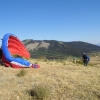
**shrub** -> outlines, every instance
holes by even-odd
[[[32,100],[47,100],[49,97],[49,91],[47,87],[43,85],[44,86],[40,85],[35,85],[33,89],[29,90],[29,94],[32,98]]]
[[[23,69],[16,75],[19,77],[25,76],[26,75],[26,71]]]
[[[76,63],[80,64],[84,64],[83,63],[81,60],[77,60]]]
[[[63,65],[66,65],[66,62],[63,62]]]

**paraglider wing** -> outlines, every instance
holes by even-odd
[[[8,42],[8,48],[9,52],[13,55],[16,54],[23,57],[28,58],[30,58],[30,55],[27,49],[26,48],[18,38],[14,36],[10,36]]]
[[[9,63],[13,64],[23,67],[30,67],[32,64],[26,60],[22,58],[18,57],[19,58],[15,58],[11,55],[17,55],[21,56],[25,58],[30,58],[30,54],[27,49],[26,49],[24,45],[15,35],[11,34],[7,33],[9,34],[5,34],[2,41],[2,48],[3,54],[7,61],[7,62],[11,62]]]

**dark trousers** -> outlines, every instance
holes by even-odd
[[[88,61],[82,61],[84,62],[84,66],[87,66],[88,65]]]

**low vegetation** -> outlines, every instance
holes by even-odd
[[[18,78],[19,77],[21,77],[26,75],[27,73],[23,68],[22,71],[21,69],[19,73],[17,73]]]
[[[94,57],[96,58],[91,58],[91,60],[88,66],[87,67],[83,66],[83,64],[80,59],[76,58],[76,61],[73,60],[73,58],[66,59],[62,60],[63,59],[54,60],[42,59],[30,59],[30,62],[35,63],[37,63],[42,67],[38,69],[31,68],[17,69],[10,68],[9,66],[8,68],[1,65],[0,68],[0,77],[1,75],[0,82],[0,100],[100,100],[100,58],[98,57]]]
[[[46,87],[44,84],[38,84],[40,85],[35,85],[33,88],[28,91],[29,95],[30,95],[32,100],[47,100],[49,97],[50,93],[47,85]]]

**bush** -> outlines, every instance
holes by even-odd
[[[29,94],[32,98],[32,100],[47,100],[49,97],[49,91],[47,87],[43,85],[44,86],[40,85],[36,85],[35,87],[34,85],[34,88],[30,90],[29,89]]]
[[[26,71],[23,69],[16,75],[19,77],[25,76],[26,75]]]

